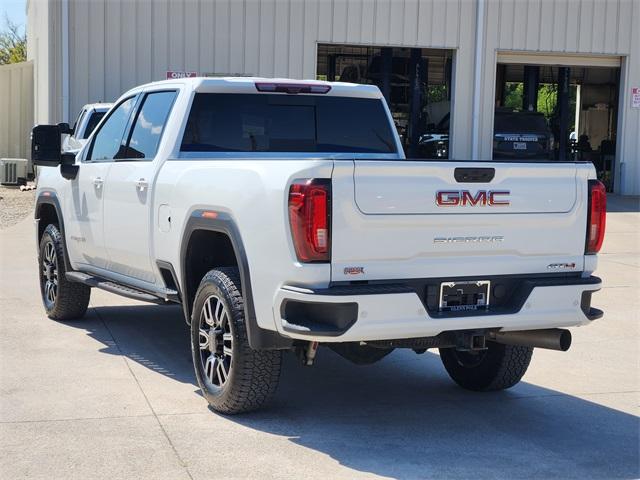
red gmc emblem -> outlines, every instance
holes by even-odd
[[[443,207],[470,206],[506,206],[510,205],[510,200],[506,196],[510,195],[510,191],[489,191],[481,190],[473,194],[467,190],[458,190],[454,191],[438,191],[436,194],[436,204]]]

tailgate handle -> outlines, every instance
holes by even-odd
[[[455,180],[459,183],[488,183],[492,181],[495,175],[495,168],[465,168],[461,167],[459,168],[455,168],[454,175]]]

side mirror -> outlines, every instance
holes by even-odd
[[[79,167],[75,162],[76,157],[76,153],[70,153],[66,152],[61,154],[61,161],[60,168],[61,174],[64,178],[68,180],[72,180],[76,178]]]
[[[32,129],[31,138],[31,154],[33,165],[55,167],[61,163],[61,135],[59,125],[37,125]]]
[[[60,130],[60,134],[66,134],[73,135],[74,131],[72,130],[75,130],[71,128],[68,123],[59,123],[58,126]]]

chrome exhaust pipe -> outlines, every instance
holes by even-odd
[[[570,331],[565,329],[547,329],[543,330],[516,331],[498,332],[491,332],[488,339],[503,344],[509,345],[533,347],[561,351],[566,351],[570,348],[572,339]]]

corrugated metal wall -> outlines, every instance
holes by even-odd
[[[223,74],[243,73],[270,77],[315,78],[317,42],[430,47],[458,49],[455,91],[459,113],[452,116],[456,140],[452,153],[460,157],[469,157],[470,115],[466,109],[471,101],[473,42],[475,19],[475,4],[468,0],[212,0],[98,1],[70,0],[70,111],[72,116],[87,102],[112,101],[129,88],[146,82],[163,79],[167,70],[182,70]]]
[[[0,110],[0,158],[30,158],[30,132],[34,122],[34,88],[33,63],[29,61],[20,63],[0,66]]]
[[[437,1],[399,0],[215,0],[97,1],[71,0],[70,5],[70,67],[74,96],[92,101],[112,99],[127,89],[143,82],[163,79],[167,70],[190,70],[202,73],[249,73],[258,75],[300,78],[311,78],[315,76],[316,42],[446,47],[458,48],[462,41],[471,40],[469,27],[473,26],[473,3],[462,0]],[[71,105],[74,112],[82,106],[77,101]]]
[[[237,73],[298,78],[315,78],[317,43],[345,43],[371,45],[412,46],[455,49],[451,155],[460,159],[471,158],[473,103],[474,95],[480,96],[479,123],[479,158],[489,158],[491,154],[496,56],[500,50],[581,54],[606,54],[624,57],[619,157],[623,162],[617,172],[625,172],[621,191],[640,193],[640,111],[630,108],[630,85],[640,86],[640,40],[636,26],[640,24],[640,0],[485,0],[482,78],[480,91],[474,93],[474,66],[477,0],[69,0],[69,27],[70,117],[74,116],[85,102],[112,101],[130,87],[153,80],[163,79],[167,70],[190,70],[202,73],[232,74]],[[51,22],[59,23],[60,0],[48,0]],[[51,120],[59,121],[59,100],[49,108]],[[59,62],[51,62],[56,74],[49,74],[54,82],[58,81]],[[59,52],[58,38],[53,34],[49,48]]]

